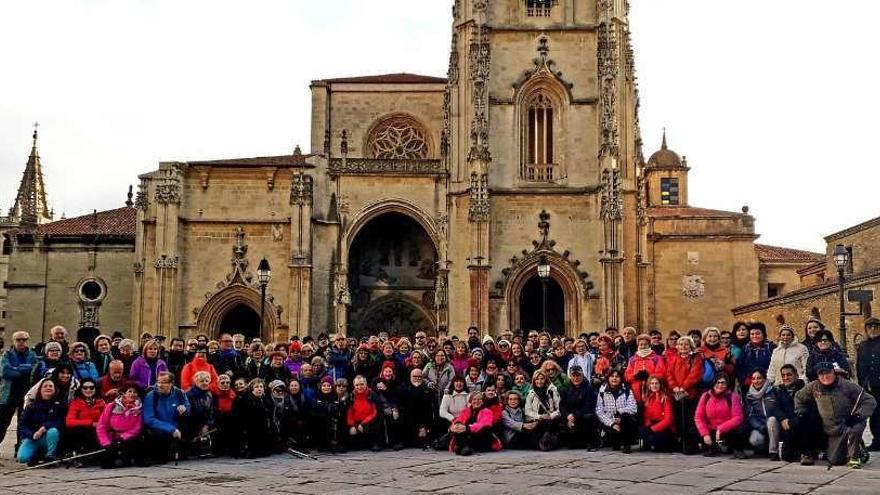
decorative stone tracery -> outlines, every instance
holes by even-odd
[[[369,135],[367,148],[373,158],[382,159],[398,159],[415,160],[428,158],[430,154],[428,135],[423,126],[414,118],[404,115],[395,115],[382,120],[375,125]]]

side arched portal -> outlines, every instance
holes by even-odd
[[[275,329],[278,323],[278,319],[272,304],[266,301],[263,327],[259,329],[260,292],[256,289],[239,284],[235,284],[225,288],[212,296],[205,304],[199,312],[196,333],[217,337],[220,333],[229,332],[244,333],[248,338],[259,337],[265,342],[271,341]],[[243,326],[248,328],[230,328],[233,326]]]
[[[533,252],[518,264],[515,271],[510,274],[504,292],[510,328],[514,329],[529,330],[522,326],[536,321],[540,322],[541,314],[524,318],[523,310],[531,312],[541,310],[541,302],[531,299],[540,295],[540,281],[537,276],[537,267],[541,255],[545,255],[551,269],[550,294],[551,300],[548,305],[551,315],[551,322],[558,321],[549,329],[554,332],[572,336],[583,331],[582,327],[583,317],[582,312],[583,288],[578,274],[567,260],[553,250]]]

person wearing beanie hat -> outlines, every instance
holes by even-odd
[[[319,450],[326,450],[334,453],[344,451],[343,441],[344,437],[342,427],[344,423],[342,416],[345,412],[343,401],[334,389],[334,380],[329,376],[325,376],[321,379],[312,410],[312,426],[315,432],[311,437]]]
[[[180,383],[183,390],[187,390],[192,386],[195,373],[199,371],[207,371],[211,376],[211,384],[216,384],[218,375],[214,367],[208,362],[207,357],[208,351],[206,345],[200,345],[196,347],[194,356],[191,362],[185,365],[181,373]]]
[[[304,361],[302,357],[302,346],[299,341],[293,341],[288,347],[288,355],[284,362],[285,366],[292,377],[296,377],[300,375],[300,371]]]
[[[820,330],[814,334],[815,345],[807,361],[806,368],[806,374],[808,381],[815,381],[818,377],[819,367],[831,366],[835,372],[849,378],[852,372],[849,362],[847,358],[836,344],[833,334],[828,330]]]

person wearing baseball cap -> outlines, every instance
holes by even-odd
[[[880,393],[880,319],[873,317],[865,319],[864,325],[867,338],[858,348],[856,365],[859,384],[875,397]],[[868,448],[871,451],[880,451],[880,408],[876,408],[869,422],[871,431],[874,439]]]
[[[596,408],[596,394],[589,381],[585,377],[583,368],[579,365],[575,364],[570,366],[568,371],[570,380],[569,385],[560,392],[560,412],[564,425],[561,430],[562,442],[570,448],[583,448],[594,449],[598,447],[599,441],[598,433],[600,430],[595,412]]]

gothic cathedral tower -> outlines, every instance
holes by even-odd
[[[638,101],[625,0],[456,0],[442,140],[449,171],[450,261],[450,294],[459,294],[458,305],[469,305],[470,311],[450,310],[450,328],[459,329],[472,325],[494,335],[503,330],[547,329],[571,335],[599,328],[641,323],[639,284],[643,209],[639,190],[642,159],[637,112]]]

